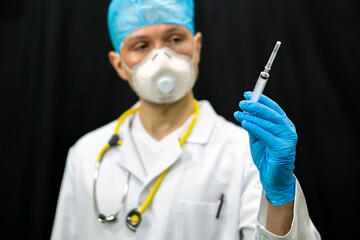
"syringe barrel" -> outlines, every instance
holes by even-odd
[[[250,100],[253,101],[258,101],[258,100],[264,89],[266,84],[269,77],[269,74],[267,72],[263,71],[264,72],[261,72],[259,76],[255,87],[253,91],[253,93]]]

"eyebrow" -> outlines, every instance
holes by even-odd
[[[140,40],[148,39],[149,37],[145,35],[137,35],[139,36],[135,36],[129,39],[129,42],[132,43],[137,41]]]
[[[129,39],[129,43],[130,45],[136,42],[143,40],[149,39],[150,38],[146,35],[139,35],[132,37]],[[178,31],[182,29],[177,26],[174,26],[169,29],[165,30],[164,34],[168,34],[167,35]]]
[[[173,27],[165,31],[165,33],[170,33],[175,32],[179,30],[180,30],[180,28],[176,26]]]

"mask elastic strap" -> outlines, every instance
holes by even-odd
[[[194,40],[193,53],[191,60],[191,64],[193,64],[195,62],[196,58],[196,40],[197,40],[196,36],[194,36]]]
[[[134,74],[134,71],[129,68],[125,63],[121,57],[120,53],[116,53],[118,58],[120,61],[122,65],[127,72],[132,75]]]

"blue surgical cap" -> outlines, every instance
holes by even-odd
[[[194,22],[194,4],[193,0],[112,0],[109,6],[108,13],[108,27],[111,39],[114,49],[118,52],[121,45],[126,36],[131,33],[140,28],[154,24],[167,23],[182,25],[186,27],[195,35]]]

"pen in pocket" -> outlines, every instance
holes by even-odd
[[[224,201],[224,195],[222,192],[220,199],[220,201],[216,217],[217,220],[220,216],[221,209]]]

